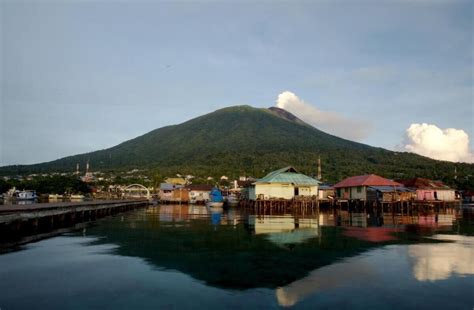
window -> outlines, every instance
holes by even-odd
[[[362,191],[362,186],[358,186],[357,189],[357,193],[361,193]]]

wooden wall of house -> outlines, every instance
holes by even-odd
[[[189,191],[189,199],[193,198],[195,201],[200,202],[205,201],[210,199],[209,194],[209,192],[207,191],[191,190],[193,191]]]
[[[328,199],[328,196],[335,197],[335,190],[333,189],[320,189],[319,192],[318,198],[321,199]]]
[[[189,200],[189,194],[188,190],[182,189],[175,189],[173,192],[173,200],[175,201],[188,202]]]
[[[455,191],[450,189],[449,190],[441,189],[419,189],[417,190],[416,191],[416,199],[419,200],[423,200],[432,201],[436,200],[447,201],[455,201]]]
[[[298,188],[298,196],[310,197],[318,195],[318,185],[310,186],[295,186],[291,184],[280,184],[276,183],[274,184],[256,184],[254,188],[255,192],[253,193],[251,188],[250,197],[251,200],[255,199],[293,199],[295,196],[295,188]]]
[[[371,201],[371,202],[375,201],[382,202],[406,201],[413,200],[415,196],[415,194],[411,192],[382,192],[368,189],[367,192],[367,201]]]
[[[368,200],[367,195],[367,187],[365,186],[356,186],[352,187],[338,188],[336,192],[339,199],[344,199],[363,200]]]

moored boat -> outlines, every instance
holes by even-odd
[[[70,194],[70,199],[73,200],[82,200],[86,197],[84,195],[78,194],[72,194],[71,196]]]
[[[237,206],[239,204],[239,200],[238,196],[232,193],[233,194],[229,194],[226,199],[226,202],[228,206]]]
[[[24,190],[17,193],[16,200],[34,200],[38,198],[36,194],[36,191],[32,190]]]
[[[64,197],[63,195],[57,194],[49,194],[48,197],[49,200],[56,200],[63,199]]]
[[[206,206],[213,208],[219,208],[223,207],[224,201],[222,194],[219,189],[215,188],[214,187],[210,193],[210,199],[206,202]]]

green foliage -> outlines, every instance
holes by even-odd
[[[0,186],[1,193],[6,192],[9,188],[15,187],[20,190],[26,189],[31,190],[36,190],[40,194],[53,194],[76,193],[89,193],[90,189],[87,184],[82,181],[78,179],[73,177],[59,176],[54,176],[50,177],[41,177],[35,178],[31,180],[21,180],[23,181],[13,180],[5,181],[5,186]]]
[[[239,106],[219,110],[178,125],[164,127],[118,145],[109,149],[68,157],[42,164],[18,166],[11,166],[0,168],[0,175],[35,173],[58,171],[72,172],[78,162],[83,167],[88,160],[95,171],[122,171],[136,168],[148,170],[154,184],[165,176],[174,175],[178,172],[182,174],[190,174],[204,178],[211,176],[217,181],[223,175],[233,178],[243,175],[261,177],[271,171],[291,164],[304,173],[314,175],[317,170],[317,157],[321,156],[323,171],[323,180],[333,183],[352,175],[374,173],[390,178],[408,178],[416,176],[442,180],[448,184],[462,188],[474,189],[473,181],[474,165],[470,164],[438,161],[410,153],[394,152],[342,139],[325,133],[306,124],[277,115],[266,109],[259,109],[246,106]],[[454,179],[454,167],[457,167],[458,179]],[[160,171],[158,177],[152,176]]]
[[[2,179],[0,179],[0,194],[7,192],[12,186],[6,181]]]

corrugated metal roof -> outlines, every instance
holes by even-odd
[[[372,189],[381,192],[414,192],[414,191],[410,189],[403,186],[370,186],[367,188]]]
[[[160,186],[160,190],[170,190],[177,189],[185,187],[181,185],[177,185],[166,183],[161,183]]]
[[[213,189],[213,185],[203,184],[191,184],[187,186],[186,187],[186,188],[192,191],[205,191],[209,192]]]
[[[320,190],[332,190],[335,188],[331,185],[327,184],[320,184],[319,187]]]
[[[333,187],[336,188],[350,187],[361,186],[402,186],[402,184],[393,181],[373,174],[365,175],[349,177],[338,183]]]
[[[442,182],[440,181],[434,181],[429,179],[421,178],[417,177],[419,178],[415,178],[406,180],[401,180],[400,183],[404,184],[406,187],[410,187],[420,189],[444,189],[449,190],[450,188]]]
[[[293,167],[289,166],[272,172],[260,179],[253,184],[272,183],[286,183],[298,185],[317,185],[322,182],[320,182],[315,179],[300,173]]]

